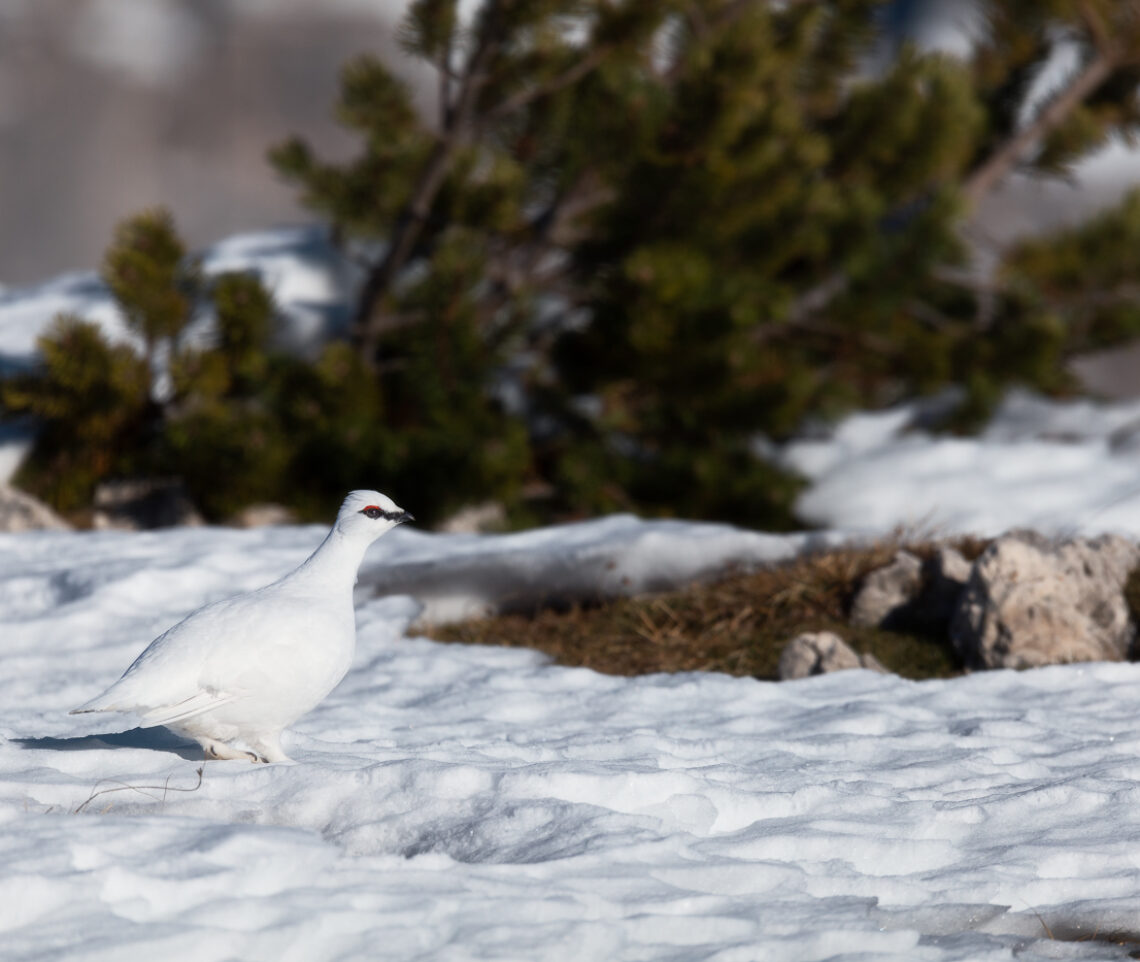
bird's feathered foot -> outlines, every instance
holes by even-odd
[[[255,752],[236,748],[220,741],[208,739],[199,739],[200,743],[207,757],[216,760],[242,760],[263,764],[268,763],[269,759]]]
[[[255,764],[286,763],[293,762],[282,749],[278,738],[265,737],[250,741],[247,748],[240,748],[228,743],[213,739],[196,737],[208,758],[219,760],[245,760]]]

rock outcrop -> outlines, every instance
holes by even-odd
[[[1129,656],[1136,632],[1122,589],[1130,573],[1140,562],[1140,547],[1115,534],[1056,542],[1031,531],[1013,532],[992,542],[975,562],[951,625],[951,639],[968,666],[987,668],[1019,668],[1092,660],[1121,660]]]
[[[283,505],[271,503],[257,503],[241,509],[228,519],[227,523],[232,527],[245,528],[253,528],[294,524],[298,523],[298,519],[293,511]]]
[[[798,679],[840,670],[866,668],[882,672],[886,670],[871,654],[859,655],[837,634],[827,631],[801,633],[790,641],[783,650],[779,661],[778,674],[781,681]]]
[[[192,504],[181,482],[177,480],[162,478],[113,481],[100,483],[95,490],[93,525],[94,529],[143,530],[177,526],[195,526],[204,524],[204,520]]]
[[[899,550],[890,564],[872,571],[865,577],[852,605],[850,617],[851,623],[858,626],[882,626],[887,624],[916,600],[922,588],[923,565],[920,559],[909,551]]]
[[[899,550],[890,564],[869,573],[864,579],[853,601],[850,616],[851,623],[855,626],[918,631],[931,634],[945,634],[971,570],[971,565],[952,545],[944,544],[937,547],[933,555],[924,561],[909,551]]]
[[[8,485],[0,485],[0,532],[9,533],[44,530],[70,530],[71,526],[45,504],[32,496]]]

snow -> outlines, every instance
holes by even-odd
[[[626,515],[503,536],[436,535],[400,528],[371,548],[357,588],[358,651],[352,672],[327,700],[285,736],[295,766],[204,761],[196,746],[122,720],[65,714],[110,684],[151,639],[203,603],[268,583],[297,565],[324,537],[321,527],[0,534],[0,960],[556,960],[968,960],[1125,958],[1140,938],[1140,664],[1093,664],[920,683],[859,671],[781,684],[701,673],[621,678],[554,666],[534,651],[437,644],[419,636],[420,622],[654,589],[892,528],[993,533],[1022,524],[1057,533],[1112,530],[1140,537],[1140,404],[1052,403],[1015,391],[978,438],[938,436],[927,427],[943,400],[855,416],[777,452],[810,480],[798,510],[825,531],[784,537],[686,521],[646,522]],[[343,322],[350,271],[313,229],[245,234],[204,252],[206,270],[257,269],[274,292],[297,351],[309,350]],[[17,367],[33,360],[36,336],[58,310],[93,318],[115,339],[129,336],[95,275],[71,275],[30,290],[0,292],[0,363]],[[14,425],[0,439],[0,465],[13,466],[28,429]]]
[[[592,521],[505,535],[429,535],[401,528],[395,538],[387,535],[384,550],[376,549],[362,567],[357,594],[358,602],[378,594],[413,594],[421,606],[420,619],[431,622],[443,622],[501,612],[532,611],[544,605],[573,603],[664,590],[712,577],[730,568],[745,568],[789,559],[806,550],[820,549],[844,539],[824,532],[780,536],[741,530],[725,525],[670,521],[645,522],[629,515],[616,515]]]
[[[607,563],[633,577],[652,577],[653,561],[688,543],[693,567],[800,550],[804,542],[713,526],[616,518],[506,537],[437,536],[400,528],[372,547],[362,580],[356,662],[342,685],[285,738],[295,766],[203,761],[198,748],[165,732],[65,712],[109,683],[152,636],[205,601],[257,586],[294,567],[323,537],[319,527],[0,535],[0,631],[6,660],[0,686],[0,960],[422,959],[941,960],[1124,958],[1126,949],[1048,937],[1133,928],[1140,861],[1140,666],[1098,664],[917,683],[861,671],[780,684],[702,673],[624,678],[553,666],[533,651],[438,644],[415,635],[417,578],[438,594],[446,573],[475,559],[506,577],[538,565],[553,591],[574,591],[582,572]],[[407,567],[399,593],[376,597],[377,586]]]
[[[1020,526],[1060,535],[1111,531],[1140,537],[1140,401],[1100,404],[1092,401],[1050,402],[1016,390],[1005,399],[988,427],[977,437],[944,436],[914,427],[929,405],[909,404],[882,413],[858,413],[847,418],[826,438],[792,442],[780,453],[784,463],[811,480],[796,506],[797,515],[810,524],[851,532],[881,533],[896,527],[943,534],[966,533],[993,535]]]

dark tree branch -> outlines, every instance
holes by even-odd
[[[794,300],[788,311],[787,323],[793,326],[801,324],[810,317],[817,314],[848,289],[850,281],[845,272],[837,271]]]
[[[1032,122],[1025,126],[994,151],[968,178],[964,184],[961,193],[971,211],[976,210],[981,200],[1009,174],[1031,147],[1058,127],[1094,92],[1109,78],[1117,65],[1116,59],[1099,50],[1093,58]]]
[[[398,216],[385,254],[369,273],[362,288],[353,328],[353,338],[362,357],[370,365],[374,364],[377,345],[387,323],[384,301],[394,281],[406,264],[419,240],[433,204],[449,172],[455,151],[464,142],[471,126],[479,94],[487,82],[487,66],[499,48],[497,17],[487,16],[483,32],[463,74],[458,96],[449,113],[447,127],[442,131],[424,167],[408,201]]]
[[[610,47],[598,47],[592,49],[589,53],[563,72],[546,83],[527,89],[521,90],[501,102],[488,112],[487,120],[493,122],[510,115],[537,100],[555,93],[580,81],[599,67],[612,52]]]
[[[1078,6],[1080,16],[1099,53],[1107,59],[1116,59],[1119,55],[1116,45],[1112,39],[1107,26],[1103,21],[1098,12],[1088,0],[1083,0]]]
[[[873,351],[884,356],[892,356],[898,354],[900,349],[897,343],[886,337],[873,332],[843,326],[815,318],[803,316],[796,318],[759,326],[752,333],[752,337],[755,342],[761,344],[777,339],[809,335],[832,341],[856,341]]]
[[[445,131],[450,127],[452,120],[451,88],[454,77],[452,65],[453,32],[448,37],[442,48],[437,66],[439,73],[439,107],[440,129]]]

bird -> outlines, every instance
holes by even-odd
[[[108,690],[69,713],[124,712],[140,716],[144,727],[164,726],[199,743],[208,759],[247,759],[253,763],[290,762],[280,743],[282,731],[321,702],[348,672],[356,646],[353,588],[365,551],[376,539],[398,525],[415,519],[377,490],[353,490],[347,495],[325,540],[298,568],[268,586],[202,606],[152,641]]]

